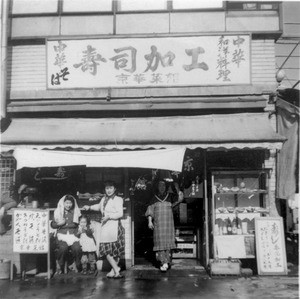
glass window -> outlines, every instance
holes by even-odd
[[[274,10],[278,9],[278,4],[275,3],[271,4],[267,3],[269,4],[263,3],[265,4],[261,4],[260,6],[261,10]]]
[[[38,0],[13,0],[12,10],[12,14],[30,14],[51,13],[56,13],[58,10],[58,0],[42,0],[44,1]]]
[[[255,3],[245,3],[247,4],[243,4],[243,9],[246,10],[256,10],[257,8],[257,4]]]
[[[162,10],[166,10],[167,8],[167,0],[120,0],[118,10],[121,11],[137,11]]]
[[[13,158],[7,158],[1,157],[0,161],[1,175],[1,183],[0,188],[1,186],[1,192],[8,191],[9,191],[11,185],[13,184],[15,171],[15,159]]]
[[[63,12],[103,12],[112,11],[112,0],[63,0]]]
[[[223,6],[223,1],[219,0],[213,0],[215,1],[209,0],[173,0],[173,9],[199,9],[218,8],[222,8]]]

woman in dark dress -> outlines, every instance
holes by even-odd
[[[171,250],[176,248],[175,239],[175,230],[174,225],[173,212],[172,208],[178,204],[183,201],[183,193],[179,190],[177,197],[172,194],[168,193],[168,188],[167,183],[163,180],[159,180],[157,187],[157,191],[154,196],[152,202],[148,207],[145,215],[148,219],[148,227],[153,230],[153,239],[154,245],[153,249],[156,253],[156,258],[160,265],[160,270],[163,272],[167,271],[170,266],[171,262]],[[178,201],[175,200],[178,198]]]

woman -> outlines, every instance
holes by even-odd
[[[183,193],[180,191],[178,191],[178,201],[174,202],[173,198],[167,191],[167,183],[163,180],[159,180],[157,187],[157,191],[154,196],[152,203],[147,209],[146,214],[145,214],[148,219],[148,226],[153,232],[153,239],[154,245],[153,249],[156,253],[156,258],[160,265],[160,269],[162,272],[166,272],[170,266],[171,262],[171,250],[176,248],[175,239],[175,234],[173,214],[172,208],[183,200]]]
[[[57,274],[62,274],[69,250],[71,249],[72,257],[75,261],[76,269],[75,271],[79,271],[81,264],[81,256],[82,252],[79,240],[76,236],[78,227],[79,218],[81,214],[76,201],[72,195],[64,195],[59,201],[57,207],[54,212],[54,219],[51,223],[51,227],[57,230],[57,259],[58,265]]]
[[[90,206],[84,206],[83,209],[87,210],[100,211],[102,214],[102,218],[100,234],[99,255],[100,258],[105,257],[113,269],[107,274],[107,278],[121,278],[123,277],[120,273],[121,268],[118,266],[120,258],[124,256],[125,248],[124,228],[123,228],[120,220],[123,216],[123,199],[116,195],[116,186],[114,182],[110,181],[105,183],[105,196],[101,199],[100,203]]]

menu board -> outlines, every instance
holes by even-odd
[[[287,269],[286,252],[283,226],[283,222],[281,217],[261,217],[259,218],[255,218],[255,235],[256,245],[257,261],[258,275],[287,275]]]
[[[13,209],[13,251],[20,253],[48,253],[49,249],[49,210],[33,209]]]

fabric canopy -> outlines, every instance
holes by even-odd
[[[65,151],[34,150],[28,149],[16,149],[13,154],[17,162],[17,169],[25,167],[37,168],[40,167],[54,167],[65,166],[84,165],[88,167],[128,167],[143,168],[162,169],[181,172],[184,158],[185,148],[178,148],[174,149],[151,150],[137,151],[127,151],[105,152],[87,152]]]
[[[298,159],[299,161],[299,108],[281,99],[277,99],[276,103],[278,118],[277,116],[277,121],[278,129],[281,134],[287,138],[287,140],[284,144],[278,156],[277,163],[277,192],[276,196],[282,199],[293,200],[297,189],[297,172],[299,172]]]
[[[13,119],[9,127],[2,135],[2,150],[19,148],[52,149],[64,149],[68,148],[89,150],[94,149],[98,150],[149,149],[175,148],[173,146],[184,146],[191,149],[199,148],[208,149],[232,149],[257,148],[280,149],[285,138],[279,135],[272,129],[267,113],[245,113],[241,114],[222,114],[199,116],[183,116],[136,118],[109,118],[105,119],[81,118],[67,118]]]

